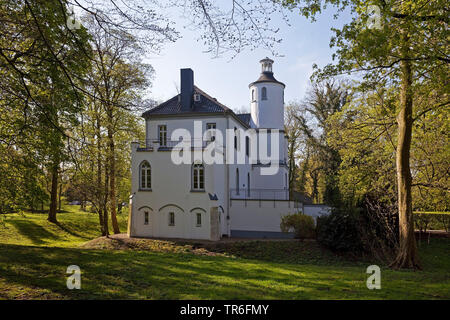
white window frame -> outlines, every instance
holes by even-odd
[[[167,146],[167,125],[158,125],[158,141],[160,146]]]
[[[139,166],[139,189],[142,190],[151,190],[152,186],[151,167],[150,163],[146,160],[143,160]],[[144,165],[148,165],[148,167],[144,167]]]
[[[192,170],[191,182],[192,180],[191,186],[192,190],[197,191],[204,191],[205,189],[205,169],[203,164],[201,163],[193,163],[191,172]]]

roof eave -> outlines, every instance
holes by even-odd
[[[255,81],[249,84],[249,88],[255,84],[260,83],[274,83],[279,84],[283,86],[284,89],[287,86],[283,83],[278,81],[265,80],[261,80],[257,81],[259,80]]]

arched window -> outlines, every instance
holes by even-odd
[[[236,194],[239,195],[239,170],[237,167],[236,172],[236,180],[235,178],[236,186]]]
[[[146,161],[143,161],[140,165],[140,189],[148,190],[151,189],[151,168],[150,164]]]
[[[266,87],[262,87],[261,98],[263,100],[267,100],[267,91]]]
[[[250,197],[250,173],[248,173],[247,178],[247,197]]]
[[[204,190],[204,168],[203,164],[197,163],[198,164],[193,164],[192,169],[192,189],[195,190]]]
[[[252,89],[252,101],[255,101],[255,91],[256,90]]]

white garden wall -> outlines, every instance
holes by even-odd
[[[281,218],[286,215],[298,212],[301,208],[298,203],[292,201],[268,200],[232,200],[230,204],[230,219],[231,237],[238,237],[272,238],[281,238],[292,237],[292,235],[282,233],[280,228]]]

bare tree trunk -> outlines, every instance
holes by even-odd
[[[103,201],[102,205],[103,217],[103,226],[105,234],[105,236],[109,236],[109,229],[108,220],[109,222],[108,215],[108,192],[109,174],[109,170],[107,164],[105,167],[105,177],[104,186]]]
[[[101,230],[102,236],[107,236],[108,232],[107,227],[107,222],[105,228],[103,204],[104,203],[103,196],[102,187],[103,189],[102,182],[102,168],[101,145],[101,127],[100,118],[98,114],[98,110],[95,111],[97,112],[96,119],[96,128],[95,126],[97,138],[97,172],[96,195],[97,209],[99,217],[99,222]]]
[[[112,120],[113,122],[112,116],[109,117],[108,132],[109,156],[109,200],[111,216],[111,220],[114,234],[118,234],[120,232],[117,220],[116,211],[116,196],[115,177],[116,173],[115,168],[115,147],[113,135],[112,131]]]
[[[420,268],[417,253],[416,243],[414,233],[414,225],[412,209],[412,197],[411,190],[412,178],[410,168],[410,151],[412,135],[412,127],[413,123],[412,114],[413,97],[412,90],[412,73],[410,60],[405,60],[409,55],[408,35],[404,31],[402,38],[404,42],[403,52],[403,58],[405,58],[401,63],[401,80],[400,103],[400,111],[397,117],[398,127],[398,138],[396,154],[398,193],[399,229],[399,246],[397,255],[391,265],[393,268]]]
[[[313,169],[313,170],[310,174],[310,175],[312,179],[312,198],[314,202],[315,203],[319,203],[319,199],[318,180],[318,174],[317,169]]]
[[[57,165],[53,165],[52,170],[52,175],[51,196],[50,207],[49,211],[48,218],[47,220],[53,223],[57,223],[56,213],[57,209],[57,205],[58,177],[58,167]]]

